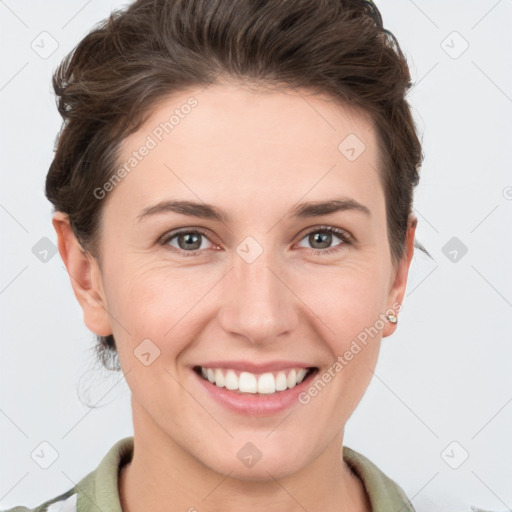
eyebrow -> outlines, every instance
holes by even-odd
[[[227,223],[231,222],[231,218],[227,213],[212,205],[183,200],[165,200],[157,204],[144,208],[141,213],[136,217],[138,221],[153,215],[172,212],[184,215],[213,220]],[[318,202],[300,203],[292,208],[287,217],[304,218],[309,218],[331,214],[342,211],[358,211],[363,213],[368,216],[371,216],[371,212],[367,207],[353,199],[344,197]]]

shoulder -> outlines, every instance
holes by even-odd
[[[384,508],[391,510],[394,509],[404,512],[416,512],[402,487],[388,476],[366,457],[360,453],[346,446],[343,446],[343,458],[356,476],[360,478],[364,485],[369,497],[373,510],[380,510]]]
[[[118,476],[120,467],[131,459],[133,455],[133,436],[118,440],[109,450],[95,469],[89,473],[71,488],[65,492],[42,503],[36,507],[16,506],[12,508],[0,510],[2,512],[96,512],[100,510],[104,512],[121,512],[118,490]]]

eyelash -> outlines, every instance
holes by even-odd
[[[325,249],[309,249],[313,255],[327,255],[340,250],[347,245],[354,245],[355,242],[352,239],[344,230],[330,226],[320,226],[315,228],[304,234],[301,241],[306,237],[314,233],[329,233],[335,235],[342,240],[343,243],[337,246]],[[163,239],[159,242],[162,246],[166,246],[171,240],[180,235],[193,233],[202,235],[209,240],[208,233],[200,228],[193,228],[195,229],[184,230],[172,233],[167,236],[164,235]],[[196,256],[202,251],[202,249],[198,249],[191,251],[185,251],[172,246],[171,250],[185,257]]]

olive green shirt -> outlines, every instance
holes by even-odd
[[[56,497],[48,500],[36,507],[31,509],[24,506],[17,506],[2,512],[122,512],[118,488],[118,477],[121,466],[131,461],[133,454],[133,435],[122,439],[115,443],[104,457],[96,469],[88,474],[72,488]],[[343,457],[346,462],[363,482],[371,503],[373,512],[415,512],[401,487],[388,477],[367,458],[349,447],[343,446]]]

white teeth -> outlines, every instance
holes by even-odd
[[[228,370],[226,374],[225,383],[225,387],[229,390],[238,390],[239,382],[238,383],[238,378],[236,374],[233,370]]]
[[[287,379],[286,375],[284,371],[279,371],[275,380],[275,390],[277,391],[281,391],[287,389]]]
[[[253,393],[270,394],[292,388],[303,381],[308,371],[306,368],[300,368],[277,372],[276,374],[269,372],[257,375],[249,372],[243,371],[238,374],[232,369],[227,370],[218,368],[207,368],[201,367],[201,374],[205,379],[219,387],[224,387],[229,390],[234,390],[243,393]]]
[[[297,371],[297,383],[301,383],[304,378],[308,370],[304,368],[302,368]]]
[[[239,386],[238,388],[240,392],[251,393],[257,393],[257,379],[255,375],[248,372],[241,372],[239,379]]]
[[[224,375],[220,369],[216,369],[215,372],[214,377],[215,375],[215,384],[219,387],[224,387],[225,385]]]
[[[257,389],[258,393],[265,393],[263,394],[274,393],[276,390],[276,380],[272,373],[265,373],[259,376]]]
[[[294,369],[292,369],[288,375],[287,380],[288,389],[289,388],[293,388],[296,384],[296,370]]]

